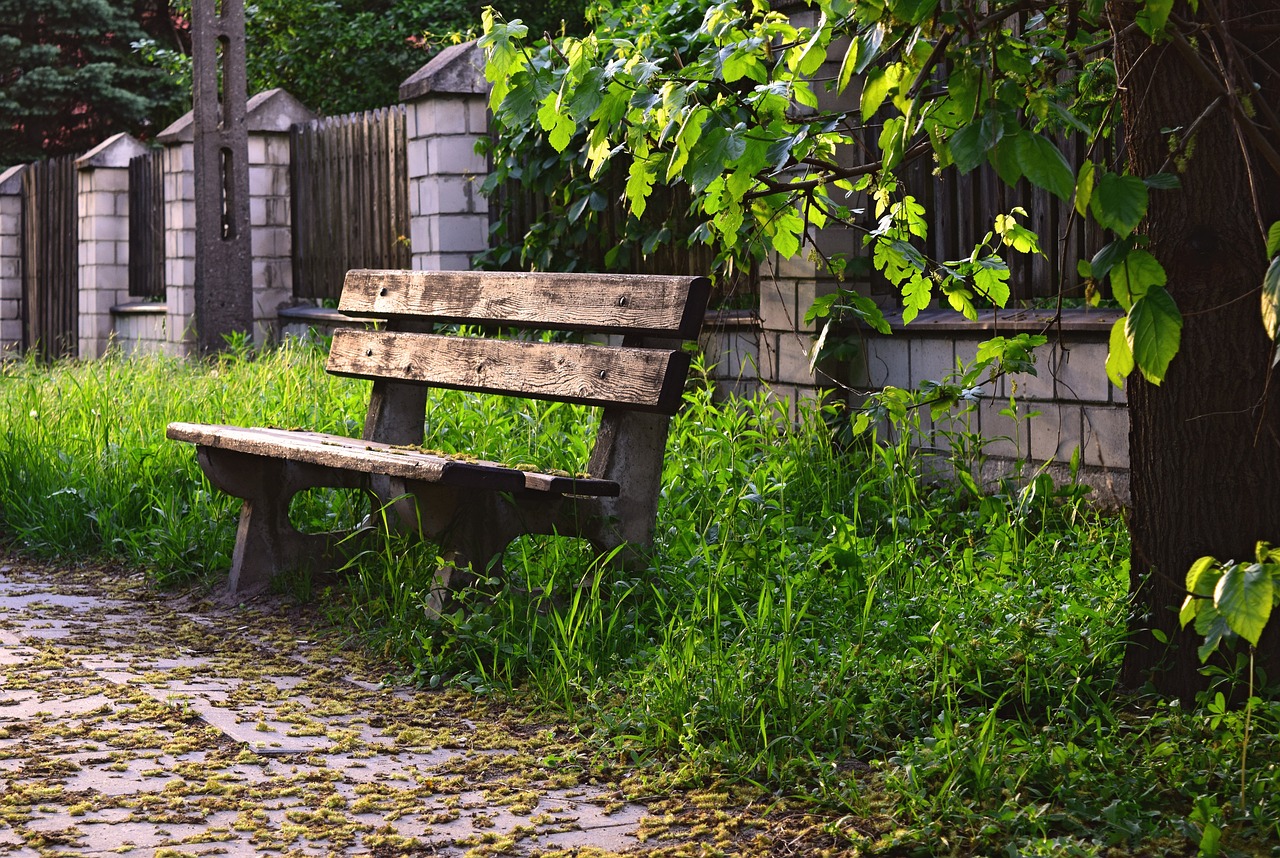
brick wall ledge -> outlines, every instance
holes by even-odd
[[[929,336],[939,332],[996,334],[1041,333],[1052,338],[1057,331],[1107,337],[1116,320],[1123,315],[1119,309],[1063,309],[1060,319],[1056,319],[1054,310],[1026,309],[1011,309],[980,312],[977,320],[972,321],[949,309],[934,309],[923,311],[910,324],[904,324],[900,313],[885,315],[895,334]]]
[[[162,315],[167,314],[167,304],[163,302],[142,301],[114,305],[110,309],[110,313],[115,316],[134,315]]]

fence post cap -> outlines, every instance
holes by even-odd
[[[288,133],[292,125],[310,121],[316,118],[316,114],[282,88],[274,88],[257,93],[248,100],[246,107],[246,124],[248,133]]]
[[[399,94],[402,101],[414,100],[429,94],[445,95],[452,94],[468,95],[473,94],[485,95],[489,92],[490,86],[484,75],[484,53],[475,40],[461,44],[447,47],[400,85]]]
[[[97,168],[126,168],[130,159],[148,152],[147,147],[135,138],[123,131],[108,138],[76,159],[75,165],[78,170],[89,170]]]
[[[0,172],[0,194],[15,194],[21,191],[21,177],[23,172],[27,166],[26,164],[16,164]]]

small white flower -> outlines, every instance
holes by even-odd
[[[30,419],[38,419],[39,415],[38,411],[33,409],[29,413]]]

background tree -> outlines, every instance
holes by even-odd
[[[281,86],[309,107],[327,116],[386,106],[398,102],[398,85],[431,58],[441,47],[476,30],[480,20],[479,4],[472,0],[326,0],[318,3],[307,0],[258,0],[246,18],[248,80],[250,93]],[[557,34],[563,32],[579,33],[584,25],[583,10],[585,0],[557,0],[549,4],[533,1],[520,4],[531,26]]]
[[[181,112],[184,95],[164,71],[145,63],[131,45],[148,36],[174,45],[178,38],[164,2],[121,2],[117,0],[0,0],[0,166],[87,149],[114,133],[124,131],[143,136],[160,128]]]
[[[900,290],[905,320],[937,300],[973,317],[978,303],[1003,307],[1009,300],[1007,254],[1054,246],[1024,229],[1015,211],[997,218],[985,240],[964,259],[932,260],[917,247],[927,228],[922,205],[897,179],[903,163],[929,157],[937,170],[967,172],[988,163],[1008,185],[1025,180],[1075,204],[1077,221],[1092,217],[1112,239],[1080,272],[1094,282],[1108,281],[1125,315],[1112,332],[1107,371],[1115,383],[1131,382],[1134,634],[1124,673],[1133,684],[1151,677],[1163,691],[1188,697],[1201,685],[1196,644],[1246,634],[1275,678],[1280,675],[1280,633],[1257,638],[1273,603],[1276,565],[1240,566],[1230,587],[1196,588],[1213,606],[1196,617],[1196,634],[1180,632],[1177,609],[1186,594],[1185,575],[1202,554],[1251,559],[1256,542],[1276,536],[1280,495],[1271,485],[1280,464],[1280,435],[1269,381],[1280,300],[1280,264],[1268,273],[1267,257],[1280,251],[1280,227],[1272,228],[1280,161],[1268,141],[1277,139],[1280,10],[1264,0],[990,0],[813,0],[816,23],[802,27],[760,1],[708,5],[682,51],[660,51],[672,37],[644,36],[645,4],[622,8],[586,38],[529,46],[522,25],[492,15],[486,23],[495,116],[512,137],[537,126],[555,149],[578,152],[590,175],[617,161],[629,172],[625,198],[640,217],[655,183],[686,183],[707,241],[793,257],[816,229],[839,222],[861,232],[872,264]],[[820,319],[840,312],[887,331],[880,309],[869,299],[848,291],[813,308]],[[998,338],[979,350],[980,369],[1021,369],[1031,340]],[[1123,112],[1132,163],[1107,163],[1093,153]],[[1070,130],[1088,135],[1082,162],[1069,164],[1055,140]],[[945,387],[932,391],[934,402],[961,395]],[[836,277],[846,262],[828,259]]]

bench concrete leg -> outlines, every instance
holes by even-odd
[[[243,499],[228,586],[228,594],[248,596],[264,590],[276,574],[287,570],[330,571],[340,564],[345,542],[354,536],[344,533],[304,534],[295,529],[289,518],[290,501],[298,492],[319,487],[362,489],[365,483],[359,476],[301,463],[256,456],[232,451],[200,447],[198,451],[199,462],[212,483],[224,492]]]

